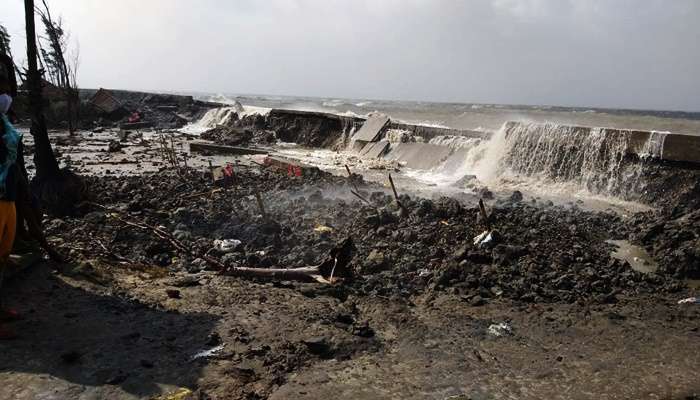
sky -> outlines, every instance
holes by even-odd
[[[118,0],[48,0],[54,14],[62,16],[70,32],[72,47],[79,47],[80,61],[78,79],[80,86],[146,90],[289,95],[347,98],[578,106],[700,111],[700,0]],[[25,61],[23,0],[4,0],[0,21],[12,34],[15,57]]]

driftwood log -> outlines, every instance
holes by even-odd
[[[356,248],[351,238],[347,238],[337,246],[331,249],[326,259],[320,265],[289,269],[283,268],[263,268],[233,267],[224,271],[228,275],[244,277],[277,279],[280,280],[290,280],[308,282],[334,283],[343,280],[351,279],[353,275],[349,265],[354,255]]]

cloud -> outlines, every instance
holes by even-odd
[[[700,110],[699,54],[695,50],[700,39],[700,2],[693,0],[489,0],[458,1],[452,0],[195,0],[126,0],[115,2],[80,0],[52,0],[53,9],[62,14],[81,48],[80,84],[91,87],[99,86],[159,90],[193,90],[217,92],[287,94],[318,96],[504,103],[572,105]],[[8,0],[12,26],[21,30],[22,0]]]

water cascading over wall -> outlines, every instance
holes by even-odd
[[[536,178],[542,183],[572,183],[592,193],[617,196],[627,199],[635,199],[644,188],[643,169],[645,159],[659,157],[665,134],[649,133],[640,147],[639,140],[633,131],[614,129],[567,126],[550,123],[541,124],[508,122],[491,140],[492,144],[503,149],[499,161],[495,167],[499,176],[512,175]]]

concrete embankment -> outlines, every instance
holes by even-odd
[[[662,132],[634,130],[627,130],[612,128],[598,128],[578,126],[546,124],[525,124],[520,122],[512,121],[505,124],[504,129],[507,137],[517,131],[527,130],[527,134],[536,135],[545,130],[549,130],[553,133],[562,137],[569,136],[585,137],[598,135],[608,143],[618,142],[623,144],[625,153],[642,157],[649,157],[664,161],[700,164],[700,136]]]

